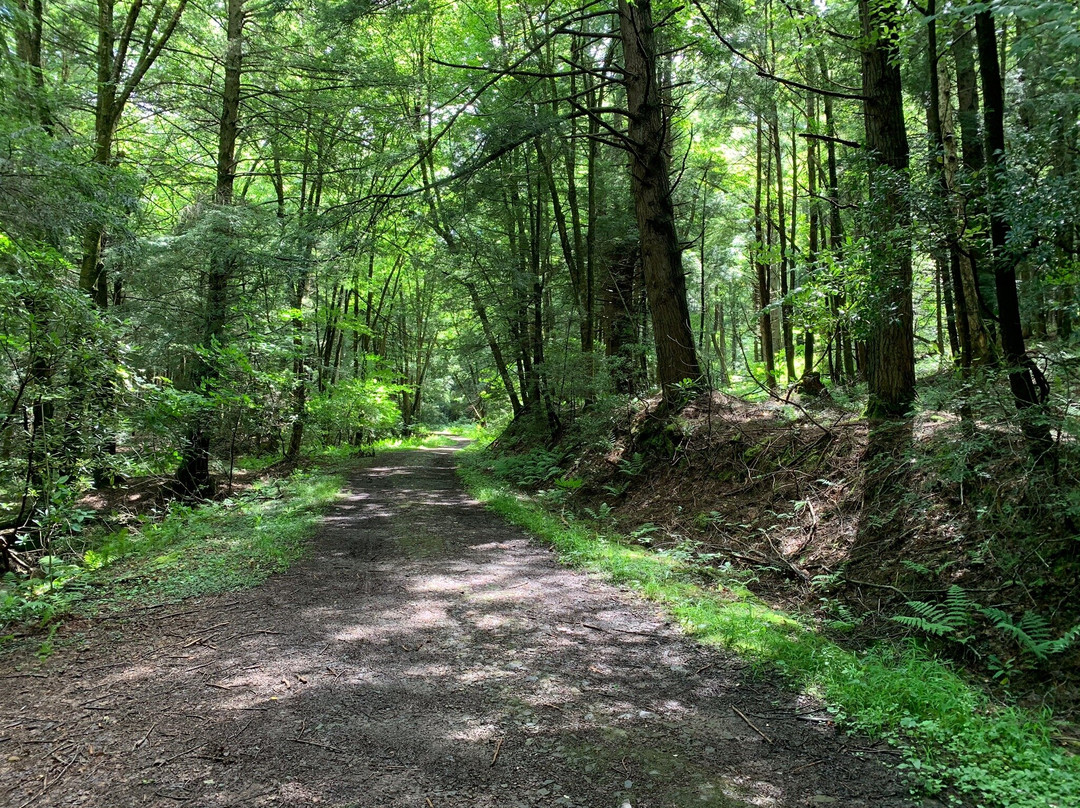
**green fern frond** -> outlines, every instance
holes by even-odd
[[[949,588],[944,603],[934,603],[923,601],[908,601],[907,606],[915,615],[898,615],[891,617],[893,621],[935,636],[955,635],[970,624],[972,611],[978,606],[964,589],[956,584]]]
[[[1046,661],[1049,657],[1063,652],[1073,645],[1080,636],[1080,625],[1075,626],[1059,638],[1053,638],[1051,625],[1046,618],[1036,612],[1026,611],[1017,621],[1004,611],[994,608],[983,608],[981,612],[991,620],[995,628],[1013,639],[1019,647],[1031,654],[1041,661]]]

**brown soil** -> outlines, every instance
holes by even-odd
[[[737,659],[694,644],[649,604],[596,578],[558,565],[552,554],[466,497],[453,472],[453,449],[398,452],[369,461],[352,475],[349,495],[328,515],[309,560],[255,590],[96,622],[65,641],[45,664],[19,657],[2,660],[0,803],[10,806],[414,806],[418,808],[544,806],[639,808],[667,806],[909,806],[897,774],[883,766],[891,751],[835,731],[818,704],[754,675]]]

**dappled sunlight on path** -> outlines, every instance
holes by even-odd
[[[354,473],[350,491],[328,516],[309,560],[257,589],[93,629],[83,650],[61,653],[49,675],[54,695],[42,694],[37,680],[18,680],[4,700],[9,748],[0,800],[5,804],[80,805],[301,806],[610,806],[901,806],[903,790],[875,758],[860,759],[853,750],[867,744],[836,735],[813,705],[763,679],[746,679],[742,663],[693,644],[652,607],[610,585],[557,564],[550,553],[472,502],[453,477],[451,448],[393,453]],[[41,775],[57,767],[32,751],[44,739],[71,741],[54,755],[72,766],[46,790]]]

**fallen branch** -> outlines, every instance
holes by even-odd
[[[746,715],[733,705],[731,705],[735,713],[752,729],[764,739],[767,743],[772,744],[772,740],[754,724],[749,719]]]
[[[206,746],[205,742],[197,745],[166,759],[160,761],[160,763],[155,761],[156,765],[164,765],[172,761],[196,751]]]
[[[301,738],[291,738],[287,740],[294,742],[304,744],[328,750],[340,754],[349,754],[345,751],[333,746]]]
[[[605,627],[589,623],[582,622],[581,625],[594,630],[605,632],[615,632],[640,636],[654,636],[654,632],[644,632],[632,630],[622,629],[614,627]]]

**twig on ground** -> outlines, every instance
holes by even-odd
[[[206,746],[205,742],[197,745],[166,759],[160,761],[160,763],[154,762],[158,765],[163,765],[196,751]]]
[[[902,753],[893,749],[878,749],[866,748],[850,747],[850,750],[854,752],[871,753],[893,755],[893,756],[902,757]]]
[[[132,752],[134,752],[140,747],[148,741],[150,735],[156,727],[157,723],[153,723],[142,738],[134,744],[132,748]]]
[[[771,744],[772,740],[752,722],[750,720],[746,715],[733,705],[731,705],[735,713],[739,715],[746,724],[764,739],[767,743]]]
[[[301,738],[289,738],[290,741],[324,749],[340,754],[347,754],[346,751],[333,746]]]
[[[497,761],[502,747],[505,739],[504,737],[497,740],[493,756],[490,765],[494,766]]]
[[[595,630],[605,632],[614,632],[642,636],[653,636],[654,632],[645,632],[632,630],[622,629],[615,627],[605,627],[585,622],[581,622],[581,626]]]
[[[179,801],[188,801],[194,798],[191,796],[185,796],[170,794],[159,791],[155,791],[153,796]]]

